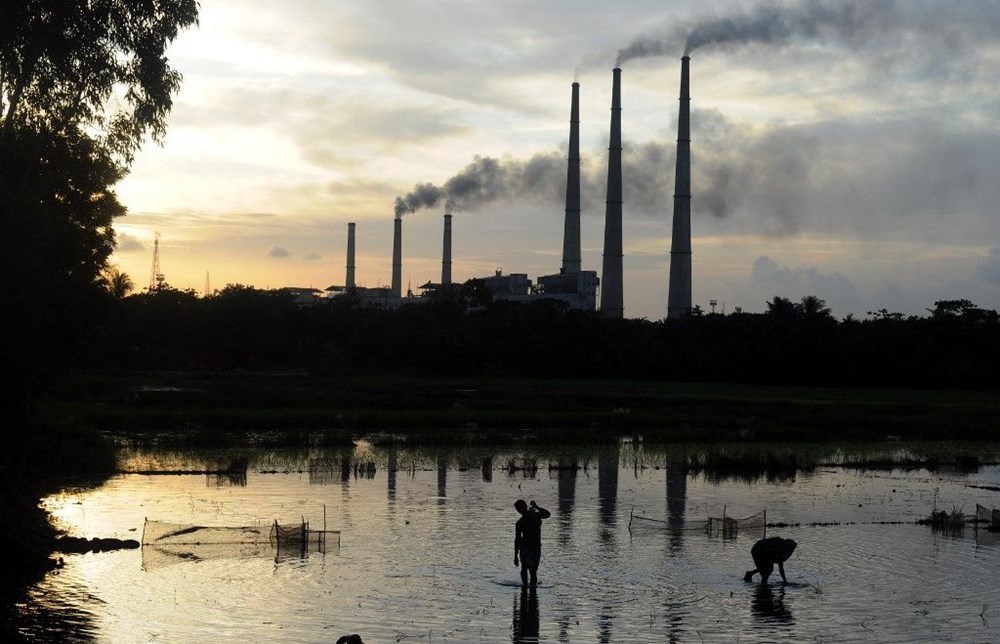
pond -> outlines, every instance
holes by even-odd
[[[1000,466],[991,465],[863,469],[852,465],[836,450],[809,465],[773,458],[763,467],[721,470],[703,465],[712,457],[691,448],[653,447],[634,440],[615,447],[415,449],[360,444],[353,449],[269,450],[216,453],[124,449],[121,473],[95,488],[68,490],[43,500],[61,528],[76,536],[142,539],[145,520],[197,526],[250,527],[267,534],[274,522],[328,531],[326,542],[291,551],[269,543],[192,544],[65,556],[65,564],[33,588],[20,616],[22,631],[31,639],[81,641],[207,641],[331,642],[355,632],[366,642],[627,641],[1000,641],[1000,535],[973,524],[947,532],[916,523],[936,509],[974,514],[977,505],[1000,509]],[[553,513],[543,526],[538,589],[523,591],[513,557],[514,500],[533,500]],[[786,566],[787,586],[774,574],[767,585],[743,582],[752,544],[763,535],[793,538],[799,546]],[[735,530],[705,529],[708,518],[736,517]],[[227,473],[198,473],[223,467]]]

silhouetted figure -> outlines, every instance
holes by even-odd
[[[550,512],[531,501],[529,507],[522,498],[515,502],[515,508],[522,516],[515,524],[514,562],[515,566],[521,565],[521,572],[522,586],[527,586],[530,572],[530,583],[533,588],[537,583],[537,569],[540,561],[541,547],[541,521],[551,516]]]
[[[360,636],[356,634],[341,636],[336,642],[336,644],[364,644]]]
[[[777,565],[783,582],[787,584],[783,563],[787,561],[797,546],[795,541],[778,537],[769,537],[758,541],[751,547],[751,553],[756,569],[745,572],[744,581],[750,582],[755,573],[760,573],[763,585],[767,583],[769,577],[773,571],[775,563]]]

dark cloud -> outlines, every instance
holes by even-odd
[[[268,254],[269,257],[283,259],[291,256],[292,252],[285,248],[280,246],[274,246],[269,249]]]

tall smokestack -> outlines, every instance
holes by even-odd
[[[572,85],[572,92],[571,113],[565,213],[562,273],[575,273],[581,271],[580,212],[580,164],[579,141],[579,83],[575,81]]]
[[[392,296],[399,298],[401,295],[401,270],[402,266],[401,235],[401,225],[402,221],[400,217],[395,217],[394,222],[393,248],[391,291]]]
[[[671,247],[667,317],[673,318],[689,314],[692,308],[692,257],[691,244],[690,127],[689,56],[682,57],[676,166],[674,204]]]
[[[616,67],[613,71],[613,80],[606,211],[603,262],[601,282],[601,310],[604,317],[623,318],[622,215],[621,124],[621,110],[620,89],[621,69]]]
[[[441,284],[443,286],[451,285],[451,267],[452,261],[451,257],[452,251],[452,214],[447,211],[444,215],[443,244],[442,271]]]
[[[347,256],[346,275],[345,287],[352,288],[356,286],[355,279],[355,261],[356,257],[355,234],[356,224],[352,222],[348,224]]]

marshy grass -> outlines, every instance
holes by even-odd
[[[318,435],[335,444],[374,433],[436,443],[461,444],[470,440],[503,442],[526,437],[541,443],[574,443],[613,442],[637,434],[647,443],[718,442],[754,443],[847,441],[1000,439],[1000,397],[989,391],[833,389],[640,381],[528,380],[367,376],[343,377],[313,375],[303,372],[259,373],[78,374],[43,404],[54,414],[73,417],[104,431],[136,435],[153,432],[177,432],[186,441],[227,443],[243,433],[282,433],[291,441],[315,441]]]

